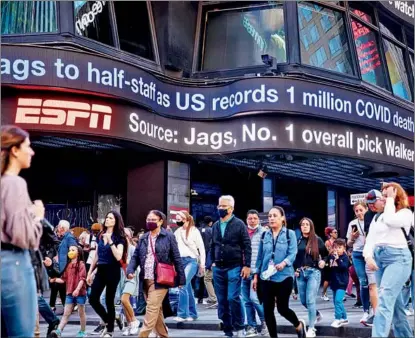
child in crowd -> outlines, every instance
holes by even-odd
[[[346,242],[342,239],[336,239],[333,244],[333,250],[328,259],[330,270],[330,286],[333,292],[334,305],[335,309],[335,319],[331,326],[335,328],[338,328],[348,324],[347,314],[343,302],[348,284],[349,278],[349,270],[350,262],[346,252]]]
[[[69,262],[61,278],[56,278],[56,283],[66,283],[66,298],[64,312],[63,316],[57,330],[51,332],[51,336],[55,338],[61,337],[62,331],[68,322],[69,318],[73,311],[75,305],[78,305],[78,311],[80,319],[81,328],[76,337],[86,337],[86,315],[85,311],[86,295],[86,269],[81,248],[77,246],[70,246],[68,254]]]

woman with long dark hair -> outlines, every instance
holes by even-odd
[[[124,223],[121,215],[116,211],[110,211],[106,216],[104,226],[104,230],[99,234],[98,239],[97,253],[91,264],[87,279],[88,284],[92,284],[91,289],[90,303],[94,310],[101,318],[105,324],[105,327],[101,333],[102,337],[112,337],[114,329],[115,313],[115,306],[114,301],[117,287],[121,277],[121,268],[127,257],[128,245],[124,229]],[[100,302],[100,297],[105,287],[106,289],[106,303],[107,311]],[[92,273],[97,267],[97,273],[92,283]]]
[[[173,266],[177,274],[176,283],[179,287],[185,286],[185,275],[177,243],[174,234],[168,231],[163,227],[166,217],[161,211],[155,210],[151,210],[147,216],[146,223],[147,232],[141,237],[129,264],[127,270],[127,279],[133,279],[138,266],[140,266],[140,280],[143,280],[143,287],[145,298],[147,302],[143,325],[138,337],[148,337],[150,333],[154,330],[159,337],[168,337],[168,329],[164,322],[163,309],[163,301],[168,293],[169,285],[162,284],[158,282],[156,273],[157,265],[162,264]]]
[[[320,321],[322,316],[316,308],[316,300],[321,280],[321,271],[319,270],[325,268],[325,259],[328,254],[327,250],[323,241],[320,237],[316,235],[314,223],[311,219],[305,217],[300,222],[301,232],[301,236],[297,242],[298,250],[294,266],[296,273],[297,282],[301,303],[308,309],[309,327],[307,333],[307,337],[316,337],[315,323]]]
[[[1,133],[1,274],[1,313],[2,323],[1,327],[2,337],[33,337],[36,323],[37,305],[37,292],[35,276],[29,249],[38,249],[42,233],[42,225],[40,221],[44,218],[45,210],[42,201],[32,202],[29,196],[26,181],[18,175],[22,169],[29,168],[34,152],[31,147],[28,132],[14,126],[1,126]]]
[[[278,312],[293,325],[299,338],[305,338],[305,324],[304,320],[299,320],[294,311],[289,308],[289,300],[293,286],[294,270],[293,265],[297,252],[296,236],[294,231],[287,229],[284,209],[278,206],[275,206],[269,211],[268,218],[270,230],[265,232],[261,240],[256,265],[256,269],[257,273],[254,275],[253,288],[256,292],[259,278],[261,287],[264,310],[265,321],[271,338],[277,337],[277,325],[274,311],[276,303]]]

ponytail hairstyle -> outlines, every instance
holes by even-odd
[[[287,224],[285,212],[283,208],[279,206],[274,206],[270,209],[275,209],[279,210],[279,213],[280,211],[282,218],[283,216],[282,225],[283,227],[287,227]]]
[[[315,227],[313,221],[309,218],[305,217],[301,219],[300,224],[300,228],[304,221],[307,221],[310,225],[310,230],[307,244],[306,249],[306,253],[312,256],[314,260],[318,260],[319,256],[318,238],[315,232]]]
[[[6,125],[1,127],[1,176],[6,171],[10,163],[11,148],[15,147],[19,148],[22,143],[30,136],[26,131],[16,126]]]
[[[188,213],[187,211],[183,210],[181,211],[179,211],[180,216],[181,216],[186,220],[184,221],[188,222],[188,226],[186,230],[186,239],[188,239],[189,234],[191,230],[191,228],[195,226],[195,224],[193,216]]]

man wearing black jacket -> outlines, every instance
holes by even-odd
[[[218,317],[223,323],[223,330],[228,337],[233,336],[233,329],[238,332],[238,337],[244,337],[244,311],[242,307],[241,296],[241,280],[250,277],[251,253],[252,255],[251,243],[246,226],[243,221],[235,217],[233,213],[235,203],[233,196],[221,196],[219,199],[218,211],[220,219],[213,225],[212,234],[211,254],[214,285],[218,303]]]

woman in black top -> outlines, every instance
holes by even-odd
[[[301,302],[308,310],[309,326],[306,336],[309,337],[316,337],[315,323],[316,321],[320,321],[322,317],[320,313],[316,309],[316,300],[321,281],[321,274],[320,269],[323,269],[325,265],[325,259],[328,253],[323,240],[315,234],[315,228],[311,219],[307,218],[303,218],[300,222],[301,230],[301,236],[298,241],[298,252],[294,263],[294,267],[296,270],[295,275],[297,279],[297,283]]]
[[[94,310],[101,318],[106,326],[102,335],[104,337],[112,337],[114,329],[115,313],[115,306],[114,302],[117,286],[120,280],[122,263],[126,261],[128,246],[124,230],[124,223],[121,215],[116,211],[112,211],[107,214],[104,225],[104,231],[99,234],[98,241],[97,252],[89,270],[87,278],[87,282],[90,286],[92,282],[92,274],[96,267],[98,269],[91,288],[90,303]],[[100,304],[100,297],[105,287],[106,289],[106,304],[107,310]]]

